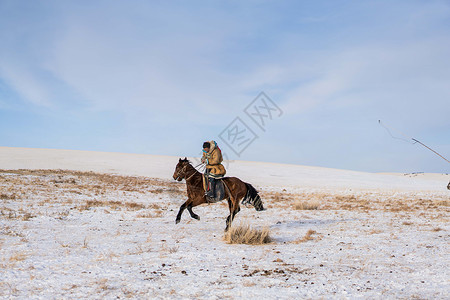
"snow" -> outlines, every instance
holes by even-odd
[[[449,211],[450,193],[446,188],[450,176],[443,174],[377,174],[324,168],[256,162],[233,161],[227,164],[228,175],[239,177],[257,187],[268,210],[261,212],[243,206],[236,217],[235,224],[248,223],[255,227],[268,226],[273,242],[265,245],[230,245],[223,240],[223,231],[228,210],[226,203],[204,205],[193,208],[202,220],[193,220],[186,211],[179,224],[175,225],[175,217],[185,198],[184,183],[174,182],[171,177],[178,157],[59,150],[0,147],[0,170],[0,188],[0,298],[50,299],[57,298],[150,298],[197,299],[240,298],[284,299],[297,298],[408,298],[447,299],[450,291]],[[317,210],[294,210],[295,202],[315,200],[320,204]],[[88,173],[53,171],[13,171],[20,169],[70,170],[114,174],[109,177]],[[299,242],[309,230],[315,230],[311,240]]]

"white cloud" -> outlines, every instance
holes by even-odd
[[[35,105],[45,107],[51,107],[51,93],[46,85],[29,66],[25,66],[20,62],[13,62],[2,60],[0,63],[0,77],[4,79],[10,86],[26,100]]]

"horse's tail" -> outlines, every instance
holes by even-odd
[[[250,204],[254,206],[257,211],[260,211],[265,210],[261,199],[258,193],[254,187],[251,184],[247,183],[244,182],[247,188],[247,192],[243,200],[242,199],[242,204],[247,205],[245,204]]]

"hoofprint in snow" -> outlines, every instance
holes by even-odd
[[[185,185],[169,180],[179,157],[172,157],[15,148],[0,148],[0,212],[0,297],[7,298],[185,298],[321,298],[447,298],[449,294],[449,214],[450,192],[445,188],[450,176],[419,174],[403,176],[375,174],[320,168],[261,163],[235,162],[229,165],[229,174],[256,185],[268,210],[258,213],[252,208],[242,208],[235,220],[235,224],[247,223],[254,227],[268,226],[273,242],[265,245],[229,245],[222,239],[228,208],[225,202],[193,208],[202,220],[192,220],[186,212],[179,225],[175,225],[175,217],[179,207],[186,200]],[[45,169],[69,169],[78,171],[44,170]]]

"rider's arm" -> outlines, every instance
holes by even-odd
[[[207,159],[207,155],[208,157],[207,153],[203,152],[203,154],[201,160],[202,163],[206,163]]]
[[[218,150],[214,150],[211,154],[210,158],[208,159],[209,165],[216,165],[220,164],[219,155],[219,154]]]

